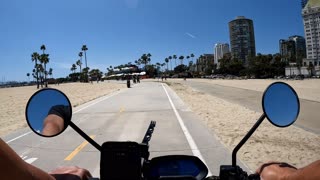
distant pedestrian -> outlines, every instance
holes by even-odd
[[[137,82],[140,83],[140,78],[138,74],[137,78]]]

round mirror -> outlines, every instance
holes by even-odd
[[[264,113],[269,121],[276,126],[281,127],[286,127],[294,123],[296,120],[299,114],[300,108],[299,98],[298,98],[297,94],[292,87],[285,83],[281,82],[277,82],[272,84],[266,89],[266,90],[263,95],[263,99],[262,104]]]
[[[67,127],[71,119],[72,113],[71,103],[65,94],[58,90],[49,88],[48,88],[37,91],[35,94],[34,93],[27,103],[26,112],[26,119],[30,128],[37,134],[43,136],[48,137],[52,137],[57,135],[63,132]]]

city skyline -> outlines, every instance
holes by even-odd
[[[92,69],[98,68],[105,72],[107,67],[134,62],[144,53],[152,53],[152,63],[163,62],[165,58],[173,54],[186,56],[192,53],[197,57],[203,54],[213,54],[214,43],[223,42],[230,42],[227,23],[239,16],[244,16],[253,20],[254,24],[257,53],[274,54],[279,52],[278,40],[292,35],[299,35],[304,36],[301,12],[301,0],[293,3],[289,0],[279,1],[273,0],[268,3],[247,1],[237,2],[230,0],[220,2],[204,1],[200,2],[196,1],[173,1],[150,2],[139,0],[107,1],[98,1],[94,3],[84,3],[72,1],[64,2],[63,7],[61,2],[44,2],[35,0],[30,2],[16,3],[15,1],[5,2],[1,9],[1,22],[5,28],[0,35],[2,40],[0,56],[2,60],[4,69],[0,74],[0,78],[5,77],[6,80],[17,80],[22,81],[27,79],[26,73],[31,73],[33,66],[30,55],[34,52],[40,53],[40,47],[43,43],[47,48],[46,52],[50,54],[50,61],[47,68],[53,67],[53,77],[64,77],[69,74],[71,65],[79,59],[78,55],[83,44],[87,45],[88,66]]]

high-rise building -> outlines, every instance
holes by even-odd
[[[247,65],[247,61],[249,57],[252,57],[256,55],[256,53],[254,31],[253,21],[250,19],[248,19],[243,16],[238,16],[236,19],[229,22],[229,27],[230,41],[231,51],[232,57],[240,60],[245,64],[243,65]]]
[[[320,56],[320,1],[318,0],[309,0],[305,7],[302,11],[303,20],[304,22],[304,27],[305,33],[306,43],[307,59],[303,63],[309,66],[310,65],[319,66]],[[320,75],[320,70],[319,72],[315,72]]]
[[[281,39],[279,42],[279,46],[280,50],[281,60],[288,63],[295,63],[296,61],[295,57],[296,53],[295,48],[295,42],[293,40],[289,40]]]
[[[213,68],[214,64],[214,54],[204,54],[202,55],[197,59],[196,64],[196,71],[200,72],[204,72],[211,68]]]
[[[308,0],[301,0],[301,3],[302,9],[305,7],[308,2]]]
[[[306,59],[306,49],[305,40],[302,36],[294,35],[295,36],[290,36],[288,40],[281,39],[279,42],[280,54],[282,58],[282,61],[297,65],[302,65],[302,61],[305,57]]]
[[[300,63],[300,64],[302,63],[302,59],[305,58],[306,58],[306,45],[305,38],[301,36],[295,35],[294,36],[290,36],[289,39],[290,40],[294,41],[295,45],[295,53],[296,63]]]
[[[217,43],[216,45],[215,43],[214,53],[215,51],[214,56],[215,56],[214,58],[216,62],[218,70],[220,68],[220,64],[219,60],[222,59],[225,54],[230,52],[229,48],[229,44],[227,43]]]

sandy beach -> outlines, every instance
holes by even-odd
[[[271,161],[269,160],[289,162],[295,166],[302,167],[316,160],[320,159],[320,136],[315,134],[293,126],[286,128],[278,128],[272,125],[266,120],[265,120],[249,140],[238,153],[238,158],[248,165],[251,170],[255,170],[261,163]],[[221,141],[231,152],[237,144],[254,124],[261,114],[243,107],[239,105],[231,103],[219,98],[193,90],[192,88],[186,85],[182,84],[181,80],[168,80],[169,84],[186,104],[199,116],[212,132],[216,134]],[[194,81],[201,81],[216,84],[260,91],[264,91],[265,88],[274,81],[270,80],[225,80],[187,79]],[[320,80],[306,80],[304,81],[292,81],[286,82],[293,86],[302,98],[314,100],[320,99]]]
[[[37,91],[36,86],[24,86],[26,87],[4,88],[0,89],[0,97],[1,101],[0,106],[0,136],[3,136],[12,131],[20,128],[27,127],[27,123],[25,119],[25,110],[27,102],[31,95]],[[57,85],[51,85],[48,87],[59,89],[67,95],[70,100],[73,107],[75,107],[86,102],[111,93],[119,90],[123,88],[126,88],[125,84],[112,83],[104,82],[99,83],[92,83],[94,84],[86,83],[69,83]]]

